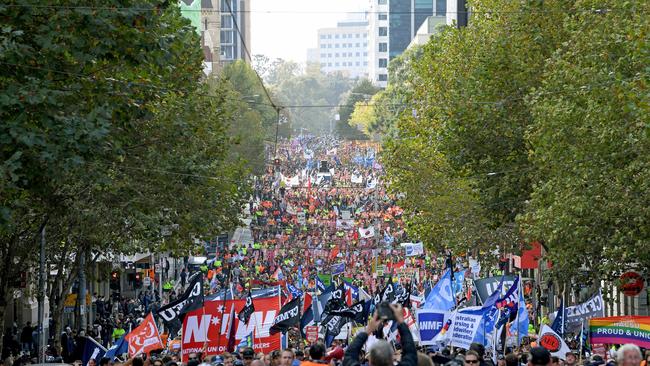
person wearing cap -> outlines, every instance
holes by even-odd
[[[241,352],[242,357],[244,366],[251,366],[251,364],[254,358],[255,358],[255,354],[254,350],[250,347],[245,347]]]
[[[551,355],[549,351],[542,347],[532,347],[529,353],[528,362],[528,366],[546,366],[550,365],[551,361]]]

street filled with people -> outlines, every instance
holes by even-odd
[[[364,141],[340,141],[332,137],[298,136],[267,149],[267,173],[254,179],[252,194],[242,216],[253,241],[246,243],[230,242],[197,268],[184,267],[162,294],[154,283],[132,297],[93,295],[94,323],[86,329],[74,329],[66,323],[61,334],[51,334],[46,361],[78,365],[193,366],[203,365],[222,366],[391,366],[506,366],[649,365],[650,352],[627,342],[609,342],[595,347],[587,340],[589,331],[597,338],[598,325],[570,327],[562,304],[553,320],[541,316],[531,304],[529,280],[497,268],[482,270],[467,258],[425,251],[423,245],[408,238],[402,211],[384,179],[378,144]],[[33,363],[37,354],[35,328],[29,323],[5,332],[3,356],[6,366]],[[477,288],[484,278],[496,281],[487,296],[482,296]]]

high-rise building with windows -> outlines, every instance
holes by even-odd
[[[369,77],[377,86],[386,87],[388,79],[388,65],[390,60],[402,54],[411,42],[424,22],[431,16],[445,16],[448,0],[370,0],[369,21]]]
[[[368,77],[368,22],[365,20],[345,20],[337,23],[337,27],[318,29],[318,60],[322,72],[326,73],[341,72],[352,78]]]
[[[181,13],[190,20],[201,37],[201,45],[204,51],[204,70],[206,74],[219,70],[223,64],[240,59],[251,62],[244,48],[244,43],[250,48],[250,0],[180,0]],[[235,26],[235,22],[241,33],[241,37]]]

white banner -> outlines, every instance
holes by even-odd
[[[468,350],[476,335],[483,315],[470,314],[458,312],[453,317],[451,326],[449,330],[449,337],[452,346],[460,347]]]
[[[359,233],[361,238],[365,239],[374,237],[375,235],[375,230],[373,226],[371,226],[367,228],[359,228]]]
[[[401,245],[405,250],[405,254],[407,257],[420,255],[424,254],[424,250],[422,241],[417,243],[402,243]]]

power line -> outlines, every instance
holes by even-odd
[[[537,13],[557,13],[562,14],[583,13],[604,14],[610,12],[625,12],[644,13],[643,9],[609,8],[593,8],[589,9],[549,9],[501,10],[489,10],[479,11],[475,10],[463,11],[446,11],[445,14],[514,14]],[[380,11],[370,10],[348,11],[325,11],[293,10],[237,10],[228,12],[231,14],[270,14],[321,15],[333,14],[350,15],[379,14],[410,15],[414,14],[419,15],[429,15],[436,10],[428,11]],[[127,12],[136,11],[151,11],[158,12],[165,9],[153,7],[125,7],[54,5],[28,4],[2,4],[0,7],[13,8],[26,8],[41,9],[64,10],[86,10],[109,11]],[[182,9],[182,12],[223,13],[223,11],[215,9],[202,8],[204,9]],[[226,2],[227,5],[230,9],[230,4]]]
[[[275,109],[277,118],[276,122],[276,126],[274,148],[274,155],[277,155],[278,138],[279,134],[280,116],[281,107],[277,106],[273,101],[270,94],[263,81],[263,80],[256,70],[252,69],[257,78],[271,106]],[[229,11],[235,28],[239,36],[240,41],[245,52],[249,60],[253,59],[252,55],[247,45],[246,46],[245,38],[241,31],[234,13],[229,0],[226,0],[225,3],[227,6]]]

